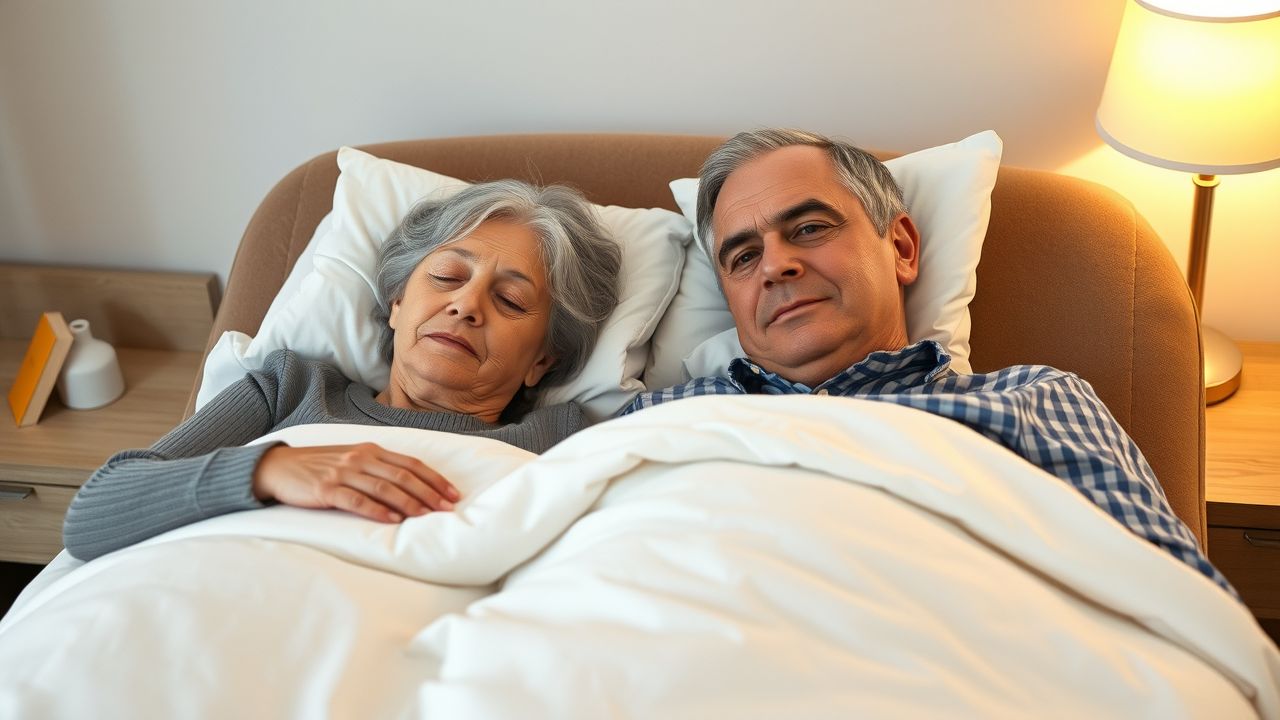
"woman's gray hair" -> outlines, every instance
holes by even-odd
[[[552,303],[546,350],[557,360],[538,385],[546,388],[567,382],[582,369],[595,344],[600,326],[615,308],[619,298],[618,277],[621,264],[621,250],[600,223],[593,208],[577,190],[563,186],[537,187],[515,179],[471,185],[445,199],[428,199],[418,202],[391,234],[381,249],[376,270],[377,306],[373,314],[381,329],[380,353],[388,363],[392,360],[394,333],[388,324],[392,304],[401,300],[412,273],[430,252],[465,238],[487,219],[505,219],[523,224],[534,230],[547,271]]]
[[[769,151],[796,145],[817,147],[827,152],[843,185],[860,201],[870,221],[882,237],[887,231],[894,218],[906,211],[901,189],[883,163],[870,154],[846,141],[832,139],[816,133],[792,129],[771,128],[738,133],[710,154],[701,168],[697,204],[697,228],[702,247],[715,266],[712,218],[719,194],[729,175],[751,160]]]

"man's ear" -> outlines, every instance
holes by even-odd
[[[530,367],[525,376],[524,381],[525,386],[532,387],[536,385],[554,365],[557,360],[548,353],[544,351],[534,362]]]
[[[899,285],[904,287],[913,283],[917,279],[919,270],[920,240],[919,232],[908,214],[904,213],[899,214],[893,221],[889,230],[889,238],[895,251],[895,271]]]

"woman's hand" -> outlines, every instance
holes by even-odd
[[[256,498],[306,508],[338,508],[380,522],[400,522],[406,517],[418,516],[433,510],[452,510],[454,501],[460,498],[458,491],[439,474],[414,458],[387,450],[372,442],[353,445],[298,447],[280,445],[273,447],[263,455],[253,475],[252,490]]]

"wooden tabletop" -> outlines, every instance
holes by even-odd
[[[1245,357],[1240,389],[1230,398],[1206,409],[1206,491],[1210,524],[1261,527],[1280,527],[1280,343],[1239,342]]]
[[[55,390],[36,425],[18,428],[6,403],[0,421],[0,482],[52,484],[78,486],[112,454],[121,449],[146,447],[181,422],[185,406],[201,357],[200,352],[117,348],[118,355],[125,380],[125,394],[113,403],[95,410],[70,410],[62,405]],[[6,392],[15,377],[27,344],[25,340],[0,340],[0,387]]]

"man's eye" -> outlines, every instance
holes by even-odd
[[[730,270],[735,270],[745,266],[751,262],[758,256],[758,252],[754,250],[746,250],[736,255],[731,259],[730,266]]]
[[[810,236],[818,233],[825,229],[826,226],[815,223],[808,223],[798,227],[794,233],[798,236]]]

